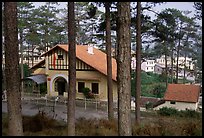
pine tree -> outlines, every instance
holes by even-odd
[[[68,131],[68,135],[70,136],[74,136],[75,134],[75,107],[76,89],[76,50],[75,33],[75,17],[74,6],[74,2],[68,2],[68,35],[69,43],[68,41],[69,49],[69,56],[68,54],[69,60],[69,79],[68,100],[68,104],[67,109],[68,107],[67,113],[67,117]]]
[[[118,2],[117,6],[118,14],[117,35],[117,45],[118,43],[117,52],[117,78],[118,98],[118,133],[121,137],[122,136],[132,135],[131,124],[131,107],[130,103],[131,95],[131,87],[130,66],[131,59],[130,46],[131,42],[130,29],[130,2]]]
[[[4,5],[4,19],[5,45],[5,69],[6,83],[6,87],[8,102],[7,100],[8,118],[8,135],[15,136],[22,136],[23,134],[22,116],[21,109],[22,109],[21,104],[20,82],[20,74],[18,66],[19,64],[19,58],[18,49],[19,51],[18,44],[18,40],[17,19],[17,3],[15,2],[5,2]]]
[[[141,89],[141,46],[142,48],[141,43],[141,3],[139,2],[137,2],[137,36],[136,40],[137,39],[136,56],[136,89],[135,106],[135,118],[136,124],[140,125],[140,103],[141,99],[140,101]]]
[[[110,7],[111,3],[107,2],[105,3],[105,7],[106,11],[105,9],[106,21],[106,46],[107,62],[107,82],[108,92],[107,90],[108,94],[108,116],[109,120],[113,120],[114,118],[113,101],[113,91],[112,84],[113,86],[112,77],[112,65],[111,48],[111,31],[110,14]]]

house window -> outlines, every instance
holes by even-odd
[[[174,101],[170,101],[170,104],[176,104],[176,102]]]
[[[83,88],[85,88],[85,83],[83,82],[78,82],[78,92],[81,93],[83,92]]]
[[[63,55],[58,55],[58,60],[63,60]]]
[[[148,71],[148,66],[147,69]]]
[[[92,83],[92,93],[97,94],[99,94],[99,88],[98,90],[99,86],[98,88],[99,84],[97,83]]]

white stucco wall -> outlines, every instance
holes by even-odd
[[[170,108],[170,107],[174,108],[178,110],[186,110],[187,107],[187,109],[196,110],[198,106],[198,103],[194,103],[180,102],[175,102],[175,104],[171,104],[170,101],[164,101],[166,102],[154,108],[156,110],[158,110],[163,107],[167,107]]]
[[[154,60],[147,60],[141,64],[141,69],[145,71],[146,72],[154,72],[155,62]]]

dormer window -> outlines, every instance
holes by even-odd
[[[58,60],[63,60],[63,55],[58,55]]]

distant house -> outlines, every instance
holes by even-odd
[[[154,69],[154,73],[158,74],[162,74],[165,70],[165,66],[157,63],[155,63]]]
[[[185,110],[187,109],[196,110],[198,109],[199,97],[201,90],[201,86],[197,85],[189,84],[168,84],[168,86],[164,96],[164,98],[165,99],[161,100],[165,102],[160,102],[162,103],[154,108],[155,110],[159,110],[157,109],[164,107],[170,107],[174,108],[178,110]]]
[[[83,88],[88,87],[94,94],[97,97],[101,100],[107,100],[107,67],[106,54],[98,49],[94,48],[93,46],[87,45],[77,45],[76,48],[76,98],[84,98],[82,91]],[[67,97],[68,95],[67,91],[68,87],[68,73],[69,69],[68,62],[68,45],[64,45],[58,44],[42,55],[46,58],[37,64],[32,67],[33,73],[33,77],[29,77],[34,80],[35,76],[40,74],[46,76],[47,84],[47,92],[48,96],[62,96]],[[117,94],[116,73],[117,69],[116,64],[116,60],[112,57],[112,68],[113,92],[113,96],[114,100],[117,100]]]
[[[145,71],[146,72],[154,72],[155,64],[155,60],[149,60],[151,59],[147,60],[146,59],[143,63],[142,61],[141,68],[141,69]]]

